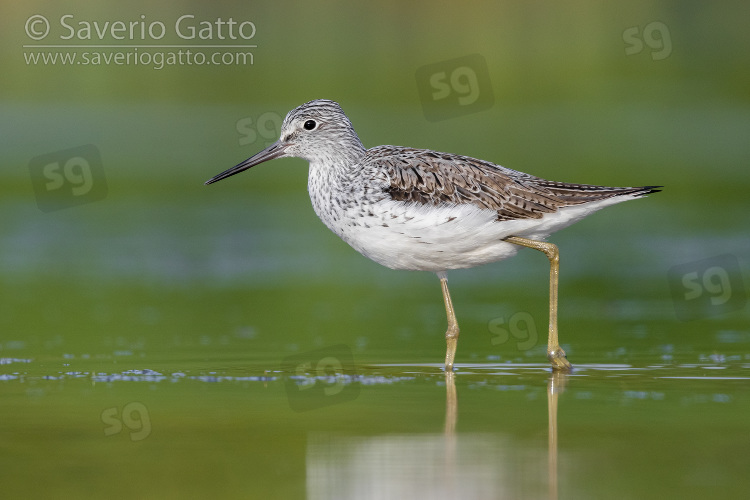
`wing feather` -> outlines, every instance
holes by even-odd
[[[392,146],[379,146],[368,151],[361,166],[373,168],[386,182],[386,192],[393,200],[435,205],[447,203],[472,204],[483,209],[496,210],[498,220],[541,218],[546,213],[555,212],[561,207],[601,200],[622,195],[641,195],[656,191],[654,186],[637,187],[610,187],[550,181],[470,157],[417,149]]]

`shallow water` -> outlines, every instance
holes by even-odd
[[[490,363],[459,364],[456,375],[446,376],[437,364],[349,364],[346,359],[336,368],[321,355],[347,356],[345,346],[331,346],[284,361],[295,366],[227,361],[172,360],[132,363],[152,368],[112,369],[115,360],[67,359],[40,361],[3,358],[2,398],[4,402],[2,467],[5,476],[15,478],[4,486],[9,497],[34,497],[54,490],[56,497],[169,498],[181,497],[268,498],[740,498],[750,484],[744,472],[748,462],[749,363],[743,361],[648,365],[612,364],[578,365],[571,375],[552,374],[544,364]]]
[[[29,15],[53,13],[20,4],[0,20],[0,36],[8,37],[2,93],[2,195],[0,202],[0,489],[1,498],[390,498],[746,498],[750,460],[750,310],[747,306],[750,238],[747,228],[750,149],[747,63],[736,56],[747,39],[746,17],[726,7],[648,3],[586,9],[521,7],[497,1],[471,11],[462,6],[342,4],[342,15],[331,16],[316,3],[299,4],[291,17],[271,5],[211,7],[211,17],[258,15],[258,66],[250,68],[32,68],[22,65],[23,25]],[[261,126],[261,117],[281,119],[290,108],[316,96],[340,100],[366,146],[401,144],[475,156],[550,179],[616,185],[665,184],[661,193],[606,209],[551,237],[561,251],[559,337],[576,371],[553,377],[545,361],[549,264],[543,255],[526,249],[508,261],[448,274],[461,333],[453,378],[443,372],[445,317],[438,279],[432,274],[390,271],[363,258],[327,230],[310,208],[303,160],[281,159],[207,188],[202,182],[259,150],[279,132]],[[437,122],[427,120],[416,92],[418,68],[478,52],[486,58],[496,104],[487,110]],[[64,164],[68,149],[92,143],[102,157],[93,200],[60,198],[29,172],[35,158],[53,153]],[[623,35],[658,20],[670,28],[675,54],[661,61],[650,55],[662,32],[639,54],[627,55]],[[174,3],[162,11],[100,6],[94,11],[80,3],[75,20],[173,19],[187,7]],[[73,174],[63,192],[81,180]]]
[[[655,195],[594,216],[552,238],[561,249],[560,339],[576,369],[571,375],[551,376],[546,360],[548,262],[530,249],[505,262],[448,274],[461,331],[455,377],[443,373],[445,313],[435,275],[390,271],[365,260],[327,231],[315,217],[303,192],[241,197],[242,182],[236,196],[217,193],[188,204],[144,195],[143,200],[122,199],[42,215],[12,197],[4,202],[7,214],[0,263],[5,286],[0,289],[0,397],[4,410],[0,425],[0,474],[7,497],[110,498],[675,498],[741,498],[748,487],[750,336],[745,288],[747,237],[739,226],[689,232],[653,230],[670,212]]]

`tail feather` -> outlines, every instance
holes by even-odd
[[[661,186],[621,187],[612,187],[581,184],[574,184],[548,181],[538,183],[543,188],[555,196],[565,201],[570,204],[576,204],[607,199],[614,197],[628,195],[638,197],[661,191]]]

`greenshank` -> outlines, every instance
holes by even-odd
[[[610,187],[550,181],[475,158],[430,150],[386,145],[366,149],[339,104],[333,101],[320,99],[308,102],[290,111],[282,123],[279,140],[248,159],[208,180],[206,184],[213,183],[275,158],[296,157],[309,161],[308,190],[314,211],[327,227],[364,256],[392,269],[431,271],[440,278],[447,318],[445,370],[453,370],[459,330],[447,283],[447,271],[477,266],[511,257],[523,246],[544,252],[550,262],[549,330],[547,356],[554,370],[571,370],[571,365],[559,343],[557,325],[559,257],[558,248],[545,240],[549,235],[604,207],[659,191],[660,186]]]

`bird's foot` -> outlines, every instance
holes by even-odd
[[[561,347],[556,349],[548,351],[547,357],[550,362],[552,366],[553,371],[569,372],[572,371],[572,367],[571,363],[567,360],[565,351]]]
[[[453,371],[454,360],[457,346],[457,342],[459,334],[459,330],[457,325],[449,326],[447,333],[446,334],[446,340],[447,346],[445,362],[445,371],[449,372]]]

